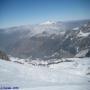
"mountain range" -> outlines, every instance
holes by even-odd
[[[90,56],[90,20],[78,20],[76,21],[70,21],[66,22],[56,21],[58,22],[51,21],[47,21],[39,24],[31,25],[24,25],[12,27],[8,28],[0,29],[0,50],[4,51],[10,55],[17,57],[24,58],[30,58],[34,59],[38,58],[47,60],[48,59],[71,57],[83,57]]]

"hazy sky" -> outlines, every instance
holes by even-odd
[[[82,19],[90,19],[90,0],[0,0],[0,25],[1,29],[3,27],[7,27],[19,25],[28,24],[33,24],[40,23],[44,21],[50,20],[59,21],[75,20]]]

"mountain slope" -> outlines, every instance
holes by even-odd
[[[11,55],[23,58],[32,57],[34,59],[38,58],[45,59],[56,58],[69,57],[73,57],[81,51],[86,49],[90,49],[90,25],[89,20],[82,20],[84,21],[80,21],[64,22],[52,22],[48,21],[41,25],[42,24],[32,25],[26,25],[15,27],[10,28],[6,29],[1,29],[0,32],[0,49]]]

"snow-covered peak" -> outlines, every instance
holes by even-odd
[[[53,21],[48,20],[50,21],[48,21],[44,22],[39,25],[49,25],[57,23]]]

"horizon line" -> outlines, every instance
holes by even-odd
[[[29,25],[40,25],[38,24],[43,23],[47,21],[48,21],[61,22],[68,22],[77,21],[90,20],[90,18],[86,19],[82,19],[70,20],[50,20],[52,19],[48,20],[44,20],[43,22],[33,23],[24,24],[16,25],[8,26],[4,27],[0,27],[0,29],[12,28],[17,27]]]

